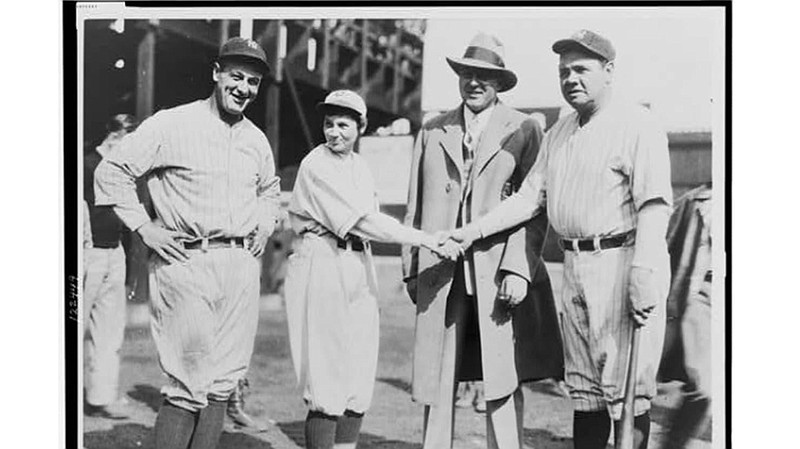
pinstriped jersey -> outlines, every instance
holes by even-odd
[[[574,112],[558,121],[546,135],[536,162],[525,182],[530,185],[535,176],[541,179],[544,195],[539,195],[540,201],[546,201],[547,213],[555,230],[562,236],[568,238],[586,238],[611,235],[631,230],[636,227],[637,212],[646,201],[661,198],[668,206],[672,204],[670,165],[666,135],[655,123],[649,111],[639,106],[625,106],[612,103],[602,110],[586,124],[579,126],[578,114]],[[534,190],[529,188],[521,191],[530,192]]]
[[[156,214],[166,229],[185,232],[196,237],[244,237],[260,224],[268,227],[273,226],[278,213],[279,180],[276,176],[271,148],[264,134],[246,117],[231,126],[223,121],[210,98],[158,112],[143,122],[134,133],[125,136],[114,153],[100,164],[95,175],[96,204],[112,205],[129,228],[136,229],[150,219],[136,196],[135,179],[145,175]]]

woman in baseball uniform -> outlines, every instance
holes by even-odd
[[[326,142],[312,149],[302,162],[296,179],[289,211],[292,226],[301,238],[300,244],[289,260],[285,289],[291,351],[298,381],[303,387],[303,397],[309,408],[305,426],[306,448],[355,448],[363,415],[371,403],[378,355],[379,335],[377,296],[378,288],[369,241],[392,242],[425,247],[444,256],[447,251],[439,248],[436,237],[406,226],[379,212],[375,186],[367,163],[354,149],[366,127],[366,106],[362,98],[350,90],[333,91],[317,109],[325,116],[323,125]],[[447,247],[453,254],[455,247]]]

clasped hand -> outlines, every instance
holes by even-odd
[[[458,257],[463,256],[465,252],[479,236],[476,230],[465,227],[447,231],[438,231],[431,239],[434,243],[426,246],[439,256],[440,258],[455,261]]]

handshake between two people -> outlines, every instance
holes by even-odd
[[[443,259],[447,259],[453,261],[464,255],[466,250],[472,245],[474,241],[480,238],[480,232],[476,227],[467,226],[465,227],[444,231],[439,231],[433,234],[427,234],[421,245],[429,249]]]

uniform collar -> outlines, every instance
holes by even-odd
[[[214,92],[208,98],[204,100],[209,111],[215,118],[232,128],[239,126],[242,126],[243,123],[247,121],[246,115],[242,114],[239,120],[235,122],[230,124],[223,119],[220,111],[216,101],[214,98]]]

